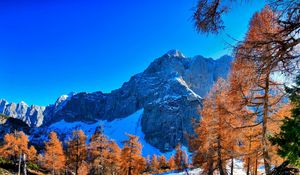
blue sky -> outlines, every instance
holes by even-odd
[[[119,87],[133,75],[142,71],[155,59],[171,49],[178,49],[188,56],[202,55],[206,57],[217,58],[225,54],[230,54],[231,50],[227,43],[234,43],[227,35],[241,40],[246,32],[249,20],[253,13],[264,6],[264,1],[258,0],[231,6],[233,10],[223,18],[227,29],[222,33],[215,36],[198,34],[193,27],[191,17],[193,13],[192,9],[196,4],[197,0],[129,0],[125,1],[119,0],[88,0],[84,1],[74,0],[9,0],[0,0],[0,53],[1,73],[0,98],[16,102],[24,101],[29,104],[46,105],[54,102],[58,96],[72,92],[90,92],[99,91],[108,92]]]

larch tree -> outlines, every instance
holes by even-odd
[[[270,43],[275,47],[271,48],[277,57],[274,57],[274,59],[283,63],[283,65],[291,60],[295,59],[299,59],[299,54],[289,54],[294,51],[296,47],[300,42],[300,2],[297,0],[267,0],[266,2],[276,14],[275,20],[282,29],[273,34],[275,38],[272,40],[260,42],[260,45],[269,45]],[[195,27],[198,32],[207,34],[211,33],[216,34],[223,30],[225,26],[223,24],[222,16],[226,13],[231,10],[230,4],[234,4],[224,0],[198,0],[198,2],[194,12],[193,18],[195,23]],[[282,39],[278,40],[276,36],[280,35],[285,37]],[[231,2],[239,3],[244,1],[231,0]]]
[[[33,145],[31,145],[27,151],[28,156],[28,160],[34,162],[38,161],[37,160],[37,151]]]
[[[108,174],[118,174],[120,172],[121,160],[120,155],[121,157],[121,150],[116,142],[112,140],[110,140],[108,146],[107,162],[106,164],[108,170]]]
[[[21,173],[21,169],[22,163],[23,161],[23,168],[24,174],[27,174],[27,171],[26,160],[28,156],[30,157],[34,157],[36,155],[31,155],[29,156],[28,153],[34,153],[33,151],[33,147],[32,147],[30,152],[30,148],[28,148],[28,143],[29,141],[27,136],[21,130],[20,132],[14,131],[16,132],[10,134],[6,134],[4,137],[4,143],[2,147],[0,149],[0,155],[6,158],[8,158],[14,161],[18,166],[18,175],[22,174]]]
[[[49,141],[47,142],[45,142],[45,148],[44,157],[42,160],[43,164],[42,162],[43,167],[44,167],[52,173],[52,175],[56,174],[60,172],[64,169],[66,161],[66,157],[65,157],[62,144],[58,138],[56,132],[54,132],[52,131],[49,135]]]
[[[240,140],[241,146],[240,144],[239,150],[244,166],[243,166],[245,170],[247,175],[257,175],[258,173],[257,171],[259,166],[261,165],[261,161],[260,160],[262,153],[261,139],[260,138],[261,132],[261,128],[259,126],[253,127],[245,128],[241,130],[243,138],[242,136]]]
[[[152,155],[151,164],[151,172],[155,174],[159,173],[159,168],[160,170],[159,166],[159,162],[158,159],[156,155]]]
[[[88,147],[89,147],[89,159],[91,159],[92,165],[92,173],[97,174],[104,175],[107,170],[107,167],[106,167],[108,159],[109,152],[108,148],[109,144],[109,141],[107,137],[104,133],[103,128],[101,125],[99,128],[98,126],[94,134],[92,135],[90,143]]]
[[[67,164],[71,166],[70,167],[74,169],[76,175],[78,175],[78,170],[83,161],[86,161],[87,157],[87,148],[86,141],[87,137],[86,136],[82,130],[75,130],[74,132],[73,130],[72,136],[67,144],[68,146],[68,160]]]
[[[177,170],[184,170],[188,168],[188,156],[186,152],[187,151],[182,150],[182,148],[180,144],[178,144],[175,149],[176,150],[174,158],[175,164]]]
[[[89,167],[88,162],[87,164],[84,160],[80,165],[78,170],[78,174],[81,175],[88,175],[89,173]]]
[[[129,134],[127,134],[128,138],[128,140],[124,140],[123,143],[124,146],[123,147],[121,151],[121,174],[128,175],[133,175],[138,174],[144,171],[145,169],[146,164],[145,159],[141,156],[142,147],[141,143],[139,141],[139,137]]]
[[[164,170],[166,170],[168,167],[168,163],[165,156],[163,155],[162,154],[159,158],[159,169]]]
[[[173,154],[169,159],[168,162],[168,166],[170,170],[174,170],[176,168],[174,156]]]
[[[237,123],[231,112],[229,112],[227,107],[228,103],[227,98],[228,100],[229,87],[228,83],[224,79],[219,79],[211,90],[208,95],[205,99],[203,103],[203,108],[200,114],[202,117],[200,122],[196,122],[194,128],[196,136],[190,141],[190,148],[193,153],[193,163],[194,165],[202,167],[207,174],[213,174],[216,168],[221,175],[227,174],[225,166],[230,159],[233,164],[233,159],[236,155],[236,148],[238,137],[233,126]],[[233,165],[231,171],[233,173]]]
[[[252,82],[251,92],[251,98],[248,103],[248,107],[250,107],[256,112],[258,119],[260,118],[262,129],[261,139],[262,145],[262,155],[264,162],[265,172],[270,173],[272,161],[270,153],[271,151],[270,143],[268,140],[268,136],[272,134],[270,124],[272,117],[276,115],[283,104],[284,93],[283,84],[275,81],[273,77],[274,73],[283,68],[288,68],[292,67],[291,63],[289,62],[282,63],[276,59],[277,55],[273,51],[273,47],[275,47],[272,43],[260,45],[260,43],[274,40],[281,40],[285,36],[278,35],[274,36],[281,28],[275,20],[275,13],[267,6],[260,12],[255,13],[250,22],[249,29],[244,42],[240,43],[237,47],[235,53],[237,59],[246,60],[252,63],[255,77]],[[289,53],[281,53],[285,55]]]

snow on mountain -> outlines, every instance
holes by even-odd
[[[202,99],[202,97],[201,97],[192,90],[190,88],[185,81],[184,81],[182,77],[176,77],[176,80],[188,90],[186,91],[189,91],[195,98]]]
[[[169,51],[167,53],[165,53],[171,57],[181,57],[186,58],[186,56],[178,50],[174,49]]]
[[[54,105],[54,113],[55,113],[62,109],[66,104],[72,97],[73,96],[77,94],[73,92],[70,93],[66,95],[63,95],[58,98]]]
[[[152,146],[145,141],[143,133],[141,127],[141,120],[143,113],[144,109],[142,109],[129,116],[125,118],[115,120],[111,122],[107,121],[103,121],[99,120],[95,123],[90,124],[82,122],[67,122],[62,120],[49,126],[47,132],[55,131],[60,135],[65,135],[66,139],[71,136],[73,130],[80,129],[84,131],[87,136],[89,140],[95,131],[96,127],[101,125],[104,126],[104,133],[111,139],[116,141],[121,148],[122,146],[122,141],[129,138],[124,134],[131,134],[139,136],[141,142],[143,146],[143,156],[151,155],[154,154],[158,155],[162,154],[158,149]]]
[[[169,152],[173,150],[178,143],[187,145],[185,134],[189,134],[193,133],[192,118],[201,118],[197,110],[202,107],[202,100],[219,77],[226,78],[229,70],[232,58],[228,56],[224,56],[216,60],[199,56],[191,57],[187,57],[177,50],[171,50],[162,56],[156,59],[142,72],[133,76],[119,88],[109,93],[102,93],[101,91],[89,93],[83,92],[75,94],[64,95],[58,98],[55,103],[45,107],[41,107],[33,105],[29,106],[24,103],[15,104],[4,101],[0,101],[0,112],[11,117],[21,120],[33,129],[32,138],[39,143],[36,144],[40,146],[44,143],[39,141],[40,136],[46,137],[48,133],[41,131],[48,130],[49,125],[57,130],[66,131],[70,131],[77,125],[83,128],[88,135],[91,135],[100,121],[105,121],[107,132],[119,142],[122,140],[123,132],[136,133],[148,143],[163,152]],[[138,113],[143,108],[143,115],[135,119],[132,115]],[[123,124],[132,118],[136,121]],[[118,129],[118,134],[116,135],[114,129]],[[144,150],[148,150],[147,145]],[[123,126],[115,128],[115,126]],[[134,130],[130,130],[133,126]],[[149,150],[153,150],[150,146]]]

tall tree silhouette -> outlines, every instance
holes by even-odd
[[[56,133],[55,132],[51,132],[49,135],[49,141],[45,143],[45,149],[43,161],[43,166],[50,171],[51,171],[52,175],[63,170],[65,166],[66,160],[63,150],[63,148],[62,144],[59,140]]]
[[[75,174],[78,175],[78,170],[80,166],[87,158],[87,153],[86,136],[82,130],[75,130],[74,132],[73,130],[72,136],[70,139],[70,140],[67,145],[68,145],[68,161],[67,163],[72,167],[70,168],[74,168]]]

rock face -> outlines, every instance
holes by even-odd
[[[192,133],[192,128],[191,121],[193,117],[199,118],[198,111],[202,104],[202,97],[205,97],[215,81],[220,77],[226,78],[229,70],[232,58],[228,56],[224,56],[217,60],[200,56],[188,58],[176,50],[172,50],[161,57],[152,62],[148,68],[143,72],[134,76],[119,89],[115,90],[110,93],[102,93],[102,92],[70,94],[67,96],[61,96],[54,105],[50,105],[46,107],[29,106],[22,102],[18,104],[13,103],[9,103],[4,100],[0,101],[0,113],[22,120],[31,127],[46,127],[51,124],[59,121],[63,119],[68,122],[78,121],[89,122],[94,122],[99,119],[111,121],[118,118],[124,118],[144,107],[144,111],[141,123],[147,142],[158,148],[162,151],[167,151],[171,150],[180,142],[186,144],[184,133]]]

